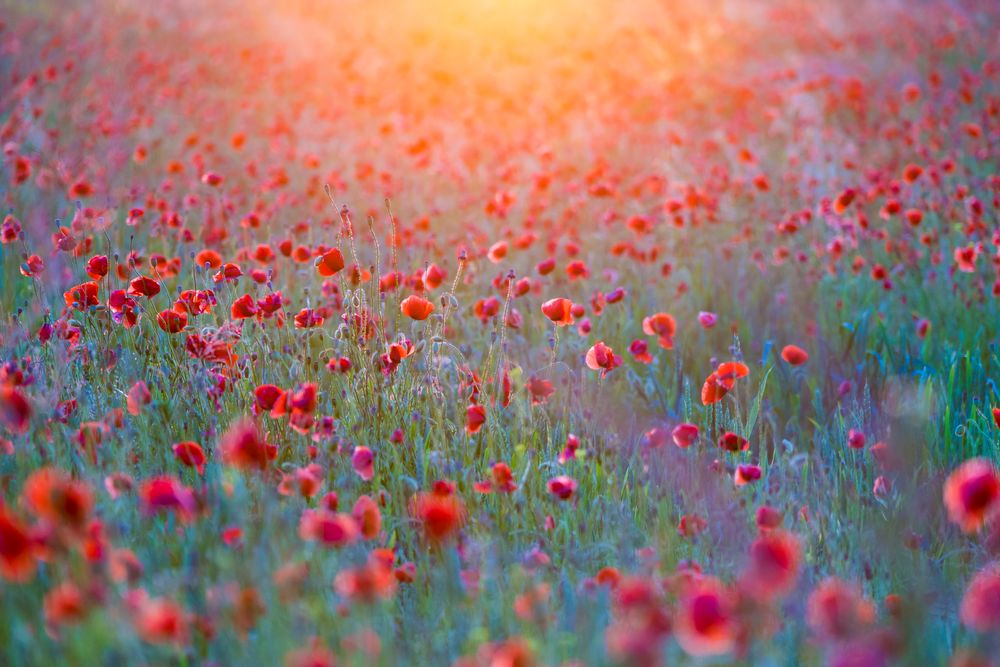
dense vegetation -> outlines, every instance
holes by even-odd
[[[0,189],[5,207],[0,234],[0,663],[14,665],[646,665],[663,664],[992,665],[1000,654],[1000,388],[999,8],[983,2],[566,2],[141,1],[7,3],[0,24]]]

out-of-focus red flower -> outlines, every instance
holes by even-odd
[[[22,434],[28,431],[34,410],[30,402],[20,390],[12,386],[0,385],[0,423],[14,434]]]
[[[49,521],[55,526],[67,529],[78,535],[83,535],[88,525],[93,507],[93,495],[89,486],[84,482],[71,479],[68,474],[51,467],[44,467],[35,471],[26,479],[22,493],[22,498],[28,508],[40,518]]]
[[[995,632],[1000,631],[1000,565],[994,564],[981,569],[970,582],[961,601],[960,616],[963,624],[981,633]]]
[[[374,477],[374,453],[368,447],[362,446],[356,446],[352,455],[352,467],[362,480],[369,481]]]
[[[178,603],[166,598],[155,598],[146,600],[140,603],[137,614],[134,618],[136,630],[141,638],[148,643],[181,646],[188,642],[190,629],[190,616]]]
[[[795,345],[786,345],[781,352],[781,356],[784,361],[793,366],[798,366],[807,362],[809,358],[808,353],[803,349]]]
[[[377,503],[370,497],[366,495],[362,495],[357,500],[352,510],[352,515],[359,528],[361,536],[365,539],[375,539],[380,533],[382,524],[381,513]]]
[[[749,561],[740,581],[743,588],[759,599],[767,601],[786,595],[792,590],[798,578],[801,561],[801,547],[797,538],[793,535],[782,530],[774,529],[758,537],[750,547]]]
[[[671,433],[672,439],[676,446],[683,449],[687,448],[698,441],[699,437],[699,429],[695,424],[683,423],[675,426]]]
[[[439,544],[449,540],[454,536],[464,523],[465,519],[465,511],[463,503],[452,493],[446,495],[437,492],[433,493],[419,493],[412,498],[410,504],[410,514],[422,524],[424,534],[428,541],[434,544]]]
[[[692,582],[683,593],[676,613],[674,627],[678,643],[691,656],[710,656],[727,654],[735,648],[739,630],[731,592],[718,580],[708,577],[703,577]]]
[[[643,318],[642,327],[643,331],[646,335],[657,336],[660,347],[667,349],[673,349],[673,337],[676,331],[676,321],[670,314],[661,312]]]
[[[486,421],[486,413],[485,406],[479,405],[471,405],[466,410],[466,432],[471,435],[479,432]]]
[[[301,515],[299,526],[299,535],[305,540],[316,541],[328,547],[339,548],[356,542],[360,533],[357,523],[350,515],[321,509],[316,510],[308,509]]]
[[[983,458],[975,458],[965,462],[953,471],[944,484],[944,503],[950,519],[964,531],[970,533],[978,531],[988,519],[1000,511],[1000,476],[994,464]]]
[[[577,489],[577,483],[573,478],[563,475],[552,478],[548,481],[547,486],[549,493],[556,498],[564,501],[572,499]]]
[[[204,474],[204,468],[207,458],[203,449],[198,443],[191,441],[184,441],[173,445],[172,449],[176,458],[186,466],[195,468],[199,474]]]
[[[36,569],[36,563],[35,544],[28,527],[8,509],[0,503],[0,576],[9,581],[16,582],[24,582],[29,580],[34,576]]]
[[[870,625],[874,619],[875,610],[873,605],[862,597],[859,591],[853,586],[835,577],[830,577],[823,581],[813,590],[808,599],[806,614],[807,623],[821,640],[828,641],[845,640],[855,635]]]
[[[232,425],[222,437],[220,448],[223,460],[226,464],[246,471],[266,469],[277,456],[277,447],[266,442],[254,422],[247,420],[241,420]]]
[[[126,403],[128,411],[131,415],[138,415],[142,412],[143,407],[150,404],[152,399],[151,393],[145,382],[140,380],[135,383],[130,389],[127,395],[127,401]]]

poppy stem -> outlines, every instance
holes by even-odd
[[[717,439],[717,402],[713,402],[712,405],[711,432],[711,442],[715,442]]]

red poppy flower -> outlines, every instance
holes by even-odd
[[[284,667],[336,667],[337,661],[335,654],[323,645],[316,639],[311,646],[305,648],[293,650],[287,653],[284,659]]]
[[[217,187],[221,185],[223,181],[223,177],[218,173],[209,171],[203,174],[201,178],[203,183],[212,187]]]
[[[923,172],[923,168],[919,165],[910,163],[904,167],[903,174],[903,179],[908,183],[913,183],[920,177]]]
[[[323,325],[325,318],[314,309],[303,308],[293,318],[295,328],[300,329],[306,329],[318,327]]]
[[[508,244],[504,241],[500,241],[493,244],[488,251],[487,256],[490,261],[495,264],[500,262],[507,255],[508,249]]]
[[[341,252],[338,248],[332,248],[318,258],[316,265],[317,270],[320,276],[329,277],[334,275],[344,269],[345,265],[344,258]]]
[[[565,501],[572,499],[577,489],[577,482],[572,478],[564,475],[555,477],[549,480],[547,486],[549,493],[559,500]]]
[[[389,599],[396,590],[396,580],[391,569],[374,559],[359,567],[345,570],[337,574],[334,581],[334,588],[337,593],[351,600],[370,604],[379,599]]]
[[[480,405],[470,405],[466,411],[466,432],[471,435],[479,432],[486,421],[486,411],[484,406]]]
[[[554,394],[555,390],[551,382],[543,379],[532,376],[528,380],[525,386],[531,396],[532,405],[537,405],[545,403],[550,396]]]
[[[659,427],[655,427],[645,432],[643,439],[643,443],[650,449],[657,449],[666,445],[668,441],[668,435],[664,429]]]
[[[129,287],[127,291],[127,295],[133,297],[137,297],[141,296],[151,298],[157,295],[161,290],[160,284],[156,281],[143,275],[134,279],[129,283]]]
[[[484,493],[490,493],[494,491],[501,493],[511,493],[517,489],[517,485],[513,481],[513,474],[510,468],[506,463],[498,462],[492,466],[490,479],[475,483],[474,487],[477,492]]]
[[[179,313],[175,310],[171,309],[167,309],[160,312],[157,316],[157,324],[161,330],[169,334],[175,334],[181,332],[187,325],[187,316],[183,313]]]
[[[748,366],[739,362],[726,362],[719,365],[717,369],[706,378],[701,394],[702,402],[706,405],[720,401],[735,385],[736,379],[747,376],[749,372]]]
[[[283,304],[287,302],[280,291],[270,293],[257,300],[256,304],[260,314],[266,317],[270,317],[282,309]]]
[[[0,225],[0,244],[6,245],[14,242],[21,237],[22,227],[20,222],[9,213],[3,220],[2,225]]]
[[[220,254],[214,250],[209,249],[205,249],[199,252],[198,252],[194,259],[195,265],[200,268],[206,268],[204,267],[215,269],[222,266],[222,258]]]
[[[73,287],[63,294],[65,303],[68,308],[74,308],[81,311],[100,304],[98,297],[99,286],[97,282],[86,282]]]
[[[561,327],[573,324],[574,320],[572,313],[573,302],[565,298],[555,298],[542,303],[541,310],[546,317],[556,325]]]
[[[465,520],[465,511],[462,502],[452,493],[445,494],[435,493],[419,493],[410,500],[410,514],[421,523],[426,539],[433,544],[439,544],[452,538],[462,526]]]
[[[231,317],[234,319],[247,319],[255,316],[259,311],[258,307],[251,295],[245,294],[234,301],[231,307]]]
[[[323,484],[323,470],[318,464],[314,463],[304,467],[297,468],[291,473],[284,473],[277,491],[282,495],[288,496],[294,494],[306,498],[311,498],[317,494]]]
[[[184,465],[195,468],[199,474],[204,474],[204,468],[206,461],[206,455],[202,448],[198,443],[191,441],[185,441],[173,445],[172,449],[176,458]]]
[[[568,460],[576,458],[576,453],[580,446],[580,440],[575,434],[568,434],[564,448],[560,454],[558,459],[561,464],[565,464]]]
[[[759,599],[769,601],[787,594],[793,589],[798,578],[801,561],[801,545],[794,535],[781,530],[772,530],[757,538],[750,548],[749,562],[741,580],[742,587]]]
[[[226,263],[219,271],[214,274],[213,281],[217,283],[226,282],[233,282],[243,275],[242,269],[236,263]]]
[[[99,280],[106,276],[109,270],[108,256],[100,255],[91,257],[87,263],[85,269],[89,277],[90,277],[94,280]]]
[[[412,319],[419,321],[425,320],[435,309],[433,303],[423,298],[416,295],[410,295],[400,303],[400,309],[402,314]]]
[[[757,465],[747,464],[737,464],[734,476],[734,482],[737,487],[746,485],[760,479],[762,474],[761,468]]]
[[[855,635],[869,625],[874,619],[875,610],[873,605],[862,597],[859,591],[853,586],[835,577],[830,577],[821,582],[812,592],[807,600],[806,617],[807,623],[822,640],[843,640]]]
[[[47,625],[51,628],[79,623],[84,619],[88,611],[88,607],[82,591],[73,582],[65,581],[53,588],[46,594],[43,604],[43,614]]]
[[[193,492],[173,477],[167,476],[162,476],[146,480],[141,484],[138,495],[144,512],[150,514],[165,511],[177,511],[182,516],[187,516],[193,513],[195,509],[195,498]]]
[[[32,254],[20,265],[19,269],[22,274],[27,277],[33,277],[43,272],[45,268],[45,264],[41,257],[36,254]]]
[[[684,514],[678,523],[677,532],[681,537],[692,538],[697,536],[707,528],[708,524],[704,518],[696,514]]]
[[[142,602],[137,615],[133,617],[137,632],[142,639],[148,643],[181,646],[187,643],[189,635],[189,628],[190,620],[189,616],[180,605],[173,601],[165,598],[156,598]]]
[[[426,289],[433,290],[440,286],[443,281],[447,277],[447,273],[439,265],[431,263],[424,271],[422,275],[422,282]]]
[[[758,510],[756,514],[756,524],[759,530],[763,532],[780,526],[783,519],[781,512],[767,505],[762,505]]]
[[[915,227],[919,226],[923,218],[923,212],[919,209],[911,208],[904,211],[904,218],[911,227]]]
[[[962,623],[980,633],[987,633],[1000,631],[1000,565],[995,564],[987,566],[977,573],[968,586],[961,601],[960,616]]]
[[[28,431],[33,413],[32,405],[20,390],[14,387],[4,385],[0,385],[0,423],[15,434],[22,434]]]
[[[40,518],[79,534],[84,532],[89,522],[93,505],[93,498],[91,489],[85,482],[73,480],[65,472],[49,467],[42,467],[31,473],[25,481],[22,496],[25,505]]]
[[[104,482],[105,489],[110,497],[114,500],[118,498],[121,494],[131,492],[134,486],[134,481],[128,474],[120,472],[115,472],[105,477]]]
[[[803,364],[807,361],[809,357],[807,352],[801,348],[795,345],[786,345],[781,352],[781,356],[784,361],[793,366],[798,366]]]
[[[571,262],[567,265],[566,270],[567,275],[571,280],[584,279],[590,277],[590,271],[585,262],[578,260]]]
[[[364,480],[369,481],[374,477],[374,454],[368,447],[362,446],[356,446],[352,455],[352,466],[356,474]]]
[[[673,349],[673,337],[676,331],[676,321],[672,316],[666,313],[660,312],[643,319],[642,326],[643,331],[646,335],[657,336],[659,345],[665,349]]]
[[[356,542],[360,533],[357,523],[351,516],[323,509],[306,509],[302,514],[299,525],[299,533],[301,538],[308,541],[316,541],[327,547],[340,548]]]
[[[310,414],[314,412],[318,403],[318,386],[314,383],[309,382],[299,385],[294,392],[289,393],[288,404],[294,414],[296,412]]]
[[[362,495],[357,500],[352,510],[352,516],[359,528],[361,536],[365,539],[374,539],[380,534],[382,522],[381,513],[377,503],[370,497],[366,495]]]
[[[866,437],[863,432],[854,429],[850,429],[848,435],[848,439],[847,443],[850,448],[857,449],[863,449],[866,442]]]
[[[34,542],[27,526],[22,522],[4,506],[0,503],[0,576],[9,581],[16,582],[24,582],[29,580],[34,576],[36,569],[36,563]]]
[[[653,361],[653,357],[648,353],[648,345],[646,341],[637,339],[632,341],[632,342],[629,346],[629,351],[638,363],[649,364]]]
[[[972,245],[967,247],[959,247],[954,250],[954,259],[958,267],[959,271],[967,273],[974,273],[976,270],[976,261],[979,253],[976,246]]]
[[[671,433],[672,439],[676,446],[683,449],[689,447],[699,439],[699,429],[695,424],[683,423],[674,427]]]
[[[976,532],[993,516],[1000,512],[1000,475],[993,463],[983,458],[975,458],[965,462],[953,471],[944,484],[944,502],[951,520],[960,526],[962,530],[968,533]]]
[[[152,399],[151,394],[145,382],[140,380],[135,383],[130,389],[127,395],[127,410],[132,415],[139,415],[145,405],[150,404]]]
[[[255,400],[254,408],[255,412],[268,412],[272,410],[280,399],[284,396],[285,392],[277,386],[270,384],[258,385],[254,392]]]
[[[210,313],[217,302],[214,292],[211,290],[186,290],[181,292],[174,304],[173,308],[178,312],[188,314],[194,316]]]
[[[94,194],[94,189],[92,185],[85,180],[80,180],[73,183],[69,189],[68,193],[70,198],[77,199],[85,198]]]
[[[834,202],[833,208],[835,213],[839,215],[842,215],[854,200],[856,196],[856,191],[849,188],[840,193]]]
[[[718,444],[720,448],[730,452],[748,451],[749,447],[749,443],[747,439],[731,431],[727,431],[720,436]]]
[[[485,324],[499,313],[501,305],[500,301],[497,297],[493,296],[486,299],[482,299],[477,301],[474,306],[474,314]]]
[[[228,465],[244,470],[263,470],[267,468],[270,462],[276,458],[277,448],[264,440],[257,427],[251,420],[241,420],[232,425],[222,437],[220,448],[223,460]]]
[[[612,348],[606,345],[603,341],[599,341],[588,350],[585,361],[587,366],[593,370],[600,370],[602,378],[623,363],[621,357],[615,354]]]
[[[675,629],[677,641],[686,652],[693,656],[706,656],[721,655],[731,652],[735,647],[738,634],[738,626],[734,611],[732,595],[721,582],[713,578],[704,577],[691,582],[682,596],[675,618]]]

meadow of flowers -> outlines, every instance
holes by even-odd
[[[0,619],[0,665],[453,665],[460,667],[663,665],[998,666],[1000,659],[1000,4],[970,0],[675,0],[160,0],[43,0],[0,3]]]

